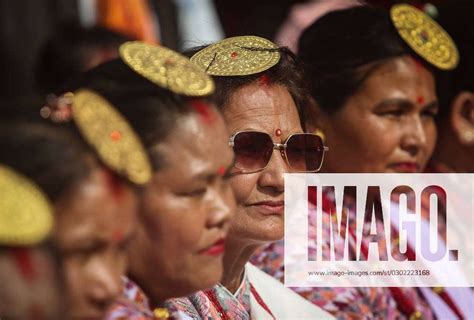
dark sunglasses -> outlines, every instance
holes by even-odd
[[[235,167],[243,173],[253,173],[263,170],[268,164],[272,156],[274,148],[279,150],[281,155],[286,161],[288,165],[293,171],[302,172],[316,172],[320,169],[323,162],[324,152],[330,149],[324,145],[322,138],[316,134],[304,133],[291,134],[283,144],[273,142],[271,136],[267,133],[255,131],[242,131],[234,134],[230,137],[229,144],[233,149],[235,154]]]

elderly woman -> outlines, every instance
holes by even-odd
[[[128,257],[130,262],[122,298],[112,308],[106,318],[119,319],[167,318],[174,311],[164,309],[163,302],[167,299],[181,296],[212,286],[222,278],[224,243],[235,206],[235,198],[228,180],[233,161],[233,154],[228,145],[224,120],[216,108],[206,97],[214,91],[214,84],[211,78],[198,68],[191,64],[188,59],[166,48],[147,45],[139,42],[129,42],[120,47],[121,57],[92,69],[76,82],[73,86],[91,89],[99,93],[112,103],[133,127],[142,141],[152,164],[152,179],[139,191],[140,222],[136,236],[132,239]],[[180,314],[172,314],[178,319]],[[117,134],[116,139],[124,138]]]
[[[413,39],[404,40],[396,26],[397,21],[387,12],[379,11],[370,7],[357,7],[327,14],[306,29],[299,41],[299,53],[302,61],[306,64],[312,87],[311,91],[318,111],[317,126],[324,134],[331,151],[327,155],[323,168],[323,172],[410,173],[422,172],[433,150],[436,138],[436,129],[434,119],[438,109],[433,72],[435,68],[451,69],[455,67],[457,58],[453,44],[448,41],[443,43],[446,60],[441,62],[435,54],[419,55],[415,51],[420,52],[419,43],[432,43],[431,35],[419,34],[423,42]],[[420,290],[412,288],[294,288],[303,296],[340,318],[357,318],[364,313],[370,318],[401,318],[422,317],[428,319],[433,318],[433,305]],[[254,258],[254,262],[271,274],[282,279],[283,262],[282,243],[267,248]],[[410,25],[418,26],[419,20],[432,25],[430,18],[412,7],[393,7],[392,16],[408,12],[419,19]],[[336,250],[345,250],[342,243],[336,245]],[[325,297],[334,297],[330,301]]]
[[[224,258],[224,275],[221,284],[185,298],[173,300],[169,303],[193,318],[231,319],[306,318],[332,318],[328,314],[305,301],[247,262],[258,247],[282,238],[284,229],[284,187],[283,174],[289,172],[316,172],[321,165],[324,147],[319,136],[304,133],[305,92],[300,71],[291,53],[262,38],[247,36],[226,39],[197,52],[190,60],[215,77],[216,87],[215,102],[222,111],[227,127],[226,137],[235,154],[235,161],[230,180],[238,202],[236,216],[231,222]]]
[[[66,298],[64,308],[68,316],[83,318],[99,318],[104,316],[107,309],[119,296],[121,289],[121,275],[126,269],[126,251],[130,238],[135,233],[137,204],[135,195],[129,183],[124,181],[99,161],[95,153],[75,134],[71,130],[61,129],[42,123],[15,123],[4,127],[0,131],[0,163],[13,169],[34,182],[44,193],[51,203],[54,219],[54,224],[51,236],[53,245],[57,250],[64,275]],[[19,269],[24,277],[28,277],[31,286],[43,275],[48,275],[48,262],[44,261],[38,265],[37,256],[20,251],[17,256]],[[41,319],[41,314],[54,306],[55,300],[51,299],[44,310],[41,306],[33,307],[27,312],[35,312],[34,316],[24,315],[26,319]],[[47,299],[52,297],[45,284],[41,293],[33,291],[28,294],[38,294],[37,299]],[[16,205],[28,207],[35,201],[16,198]],[[40,224],[42,211],[36,211],[33,217],[26,215],[25,222],[30,218]],[[130,144],[126,149],[130,152],[134,152],[134,145]],[[17,303],[10,305],[9,312],[13,312]],[[21,281],[14,287],[21,290]],[[8,283],[3,282],[3,288],[8,288]],[[28,301],[27,297],[22,298],[22,302]]]

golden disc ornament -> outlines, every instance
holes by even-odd
[[[400,4],[392,7],[390,12],[392,21],[402,39],[419,55],[431,64],[440,69],[445,70],[452,70],[459,64],[459,54],[456,46],[453,40],[441,26],[426,14],[411,5],[404,4]]]
[[[133,41],[122,44],[119,49],[121,59],[133,70],[145,78],[161,87],[169,90],[175,93],[187,96],[205,96],[214,92],[214,83],[212,79],[200,69],[190,62],[188,58],[170,49],[160,46],[147,44],[139,41]]]
[[[0,246],[26,246],[38,244],[48,237],[53,227],[53,216],[52,209],[48,200],[41,190],[32,182],[22,175],[5,166],[0,165]]]
[[[202,69],[207,73],[214,76],[244,76],[259,73],[267,70],[275,65],[279,62],[281,56],[277,45],[267,39],[255,36],[238,36],[225,39],[209,46],[201,50],[192,56],[190,60]]]
[[[98,94],[89,90],[81,89],[74,93],[73,114],[73,118],[82,135],[87,142],[93,146],[101,160],[114,171],[127,178],[132,182],[138,184],[146,184],[151,178],[152,174],[152,170],[148,156],[138,136],[126,120],[111,104]]]

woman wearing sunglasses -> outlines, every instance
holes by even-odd
[[[331,316],[298,296],[248,262],[251,256],[259,247],[283,237],[284,185],[283,174],[290,172],[316,172],[322,163],[324,147],[320,136],[304,133],[303,117],[306,97],[300,72],[291,53],[277,47],[267,39],[251,36],[224,39],[195,53],[190,60],[213,76],[216,82],[215,102],[222,111],[227,127],[228,144],[234,150],[235,158],[230,180],[238,204],[235,218],[231,222],[224,258],[224,275],[220,284],[212,288],[197,293],[186,298],[176,299],[169,303],[194,319],[228,319],[331,318]]]
[[[431,46],[442,41],[424,33],[411,40],[404,40],[398,32],[396,21],[389,13],[366,6],[362,6],[329,13],[313,23],[303,34],[299,42],[299,56],[306,65],[311,82],[311,92],[318,110],[317,127],[322,131],[331,150],[325,159],[322,171],[342,173],[421,173],[433,150],[436,137],[434,118],[438,110],[433,72],[435,68],[449,69],[455,67],[456,54],[452,43],[441,43],[449,54],[444,55],[447,61],[440,61],[437,54],[420,55],[414,52],[420,49],[420,44],[427,43]],[[434,308],[422,293],[423,289],[410,288],[296,288],[294,289],[309,300],[342,319],[358,318],[363,313],[369,318],[415,318],[432,319]],[[255,263],[276,277],[282,279],[283,261],[282,246],[268,248],[255,259]],[[425,15],[412,7],[404,6],[391,8],[393,16],[410,13],[399,20],[408,19],[411,33],[416,35],[421,21],[441,34]],[[336,245],[336,251],[344,252],[344,241]],[[348,212],[354,212],[348,205]],[[355,224],[348,226],[353,229]]]
[[[137,233],[131,242],[128,253],[129,265],[122,298],[110,309],[107,319],[139,319],[181,317],[162,305],[166,299],[183,296],[213,285],[222,278],[224,243],[235,206],[235,199],[228,180],[233,161],[233,154],[228,145],[225,125],[221,114],[206,98],[215,89],[212,79],[183,56],[167,48],[149,45],[139,42],[128,42],[120,47],[120,58],[101,65],[87,72],[74,86],[89,88],[99,93],[109,100],[133,127],[142,141],[152,164],[152,179],[139,191],[140,221]],[[122,138],[118,132],[113,138]]]
[[[69,129],[55,127],[49,124],[28,122],[4,125],[0,131],[0,162],[22,174],[36,184],[49,199],[53,213],[51,243],[59,257],[58,266],[62,267],[65,293],[63,306],[65,313],[58,318],[102,318],[111,304],[119,297],[122,285],[121,274],[126,270],[126,251],[130,238],[135,232],[137,217],[137,205],[136,196],[131,185],[102,163],[81,138]],[[15,256],[19,272],[33,288],[42,276],[48,276],[48,262],[38,263],[38,255],[19,250]],[[41,319],[47,310],[55,307],[55,300],[51,299],[46,309],[39,305],[33,306],[22,319]],[[33,290],[21,301],[27,303],[31,294],[38,294],[37,300],[52,298],[47,286],[43,284],[42,291]],[[27,198],[16,198],[16,205],[28,208],[34,201]],[[40,224],[42,211],[38,210],[35,215],[26,217]],[[93,121],[84,128],[86,132],[97,125],[97,121]],[[130,143],[126,148],[127,152],[135,153],[134,143]],[[14,286],[18,291],[22,289],[21,281]],[[14,311],[18,302],[10,306],[9,311]],[[107,151],[116,154],[117,149],[113,147]],[[47,282],[55,279],[50,277],[42,280]],[[8,287],[8,283],[2,282],[2,287]],[[17,275],[11,274],[9,281]],[[76,115],[82,112],[76,108]],[[109,122],[114,123],[114,119],[110,117]],[[99,121],[98,126],[105,125]]]

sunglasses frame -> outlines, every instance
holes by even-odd
[[[322,137],[316,134],[312,133],[294,133],[287,137],[284,143],[277,143],[273,142],[271,135],[265,132],[258,131],[252,130],[244,130],[242,131],[238,131],[231,135],[228,143],[231,148],[233,148],[235,144],[234,142],[237,135],[241,133],[261,133],[265,134],[269,137],[273,144],[273,150],[279,150],[281,155],[290,169],[294,170],[296,172],[302,173],[306,172],[307,173],[311,173],[318,172],[321,168],[324,161],[324,155],[326,151],[329,151],[329,147],[325,146]],[[322,145],[322,152],[321,161],[317,169],[309,171],[310,170],[302,170],[304,171],[294,169],[290,164],[287,155],[286,151],[287,147],[287,144],[291,137],[296,135],[303,135],[316,136],[321,139]],[[252,171],[245,171],[239,168],[237,168],[234,163],[234,167],[238,169],[242,173],[254,173],[262,171],[267,167],[270,162],[273,155],[272,151],[272,155],[265,166],[260,169]]]

